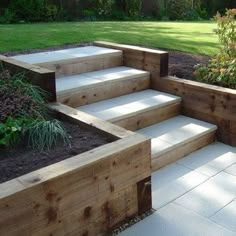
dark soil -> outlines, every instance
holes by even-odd
[[[0,150],[0,183],[7,181],[22,175],[30,172],[44,167],[63,160],[90,150],[113,141],[111,137],[106,136],[83,126],[79,125],[72,124],[64,122],[64,126],[70,136],[71,146],[67,145],[66,147],[63,143],[59,143],[57,146],[50,150],[42,151],[33,150],[29,148],[26,148],[26,145],[22,144],[10,149]]]
[[[169,51],[169,75],[175,76],[179,78],[182,78],[190,80],[194,80],[193,71],[194,73],[194,66],[198,64],[207,64],[210,58],[209,56],[192,54],[188,53],[179,52],[175,51]]]
[[[167,49],[161,49],[169,52],[169,75],[170,75],[190,80],[194,80],[193,73],[194,69],[192,68],[197,64],[207,64],[207,63],[210,58],[209,56],[204,55],[200,55],[176,51],[172,51]],[[78,44],[71,44],[59,46],[56,46],[44,49],[37,49],[29,50],[18,52],[13,52],[5,53],[4,55],[8,56],[12,56],[20,54],[24,54],[42,52],[50,51],[69,48],[85,46],[92,45],[92,43],[80,43]],[[143,45],[139,45],[137,46],[141,46]]]

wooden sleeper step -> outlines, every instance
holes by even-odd
[[[49,69],[56,72],[56,76],[62,76],[71,75],[88,72],[110,68],[119,66],[123,65],[123,54],[121,50],[111,49],[102,47],[92,46],[87,46],[83,47],[80,47],[68,49],[30,54],[14,56],[13,58],[17,60],[36,65]]]
[[[150,76],[149,72],[144,71],[131,68],[127,67],[117,67],[103,70],[76,75],[63,77],[56,80],[57,94],[57,101],[72,107],[76,107],[100,101],[127,94],[146,89],[150,86]]]
[[[120,126],[133,131],[154,124],[163,120],[168,119],[179,114],[180,110],[180,105],[181,99],[178,97],[153,90],[148,89],[143,91],[138,92],[99,102],[84,106],[79,107],[76,109],[83,111],[92,115]]]
[[[215,138],[215,134],[217,127],[212,124],[180,115],[178,116],[154,125],[145,128],[137,131],[139,133],[151,138],[152,140],[152,170],[154,171],[166,165],[176,161],[181,158],[213,142]]]

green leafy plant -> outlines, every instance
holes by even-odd
[[[236,7],[235,9],[231,9],[227,10],[225,16],[222,16],[218,13],[215,18],[217,22],[217,27],[216,32],[218,36],[219,40],[222,44],[223,48],[223,53],[225,53],[229,55],[229,57],[236,57]]]
[[[236,89],[236,58],[230,58],[226,56],[219,55],[210,60],[208,66],[196,65],[195,68],[195,76],[198,81],[220,86]]]
[[[0,122],[0,148],[1,146],[6,147],[12,145],[18,142],[20,139],[23,129],[23,128],[29,121],[28,119],[22,118],[17,119],[10,117],[8,117],[5,123]]]
[[[0,76],[0,145],[1,147],[13,145],[22,140],[27,139],[29,146],[35,149],[40,149],[40,150],[52,148],[59,140],[63,140],[64,144],[69,144],[69,139],[65,129],[64,129],[62,123],[56,120],[47,119],[49,116],[47,107],[45,101],[45,96],[49,95],[40,88],[29,83],[25,75],[21,73],[12,75],[1,67]]]
[[[26,127],[25,128],[23,132],[28,135],[28,143],[33,149],[37,149],[41,150],[45,149],[49,149],[56,145],[58,141],[62,141],[66,145],[70,145],[69,137],[68,136],[61,122],[57,120],[50,120],[38,119],[32,122]]]
[[[219,54],[212,58],[207,66],[203,65],[199,65],[195,66],[195,70],[194,74],[196,79],[199,81],[207,83],[221,86],[236,89],[236,9],[226,10],[226,15],[222,17],[219,13],[215,18],[217,21],[217,27],[216,32],[222,45],[222,48]]]
[[[0,121],[6,120],[8,116],[11,116],[17,118],[24,116],[40,117],[46,113],[45,96],[48,94],[40,88],[29,83],[26,78],[24,74],[21,73],[15,74],[12,77],[7,70],[2,69],[0,73]]]

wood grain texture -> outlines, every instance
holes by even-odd
[[[182,111],[185,115],[215,124],[218,126],[217,135],[218,140],[227,144],[231,145],[236,146],[236,91],[234,90],[220,87],[182,79],[177,78],[169,76],[170,77],[163,77],[156,81],[152,88],[182,97]]]
[[[134,131],[140,129],[141,129],[154,124],[171,118],[176,116],[180,114],[181,106],[181,102],[177,102],[175,103],[166,105],[166,106],[156,108],[152,108],[152,110],[143,112],[144,113],[132,115],[132,117],[126,118],[116,121],[113,122],[113,124],[117,125],[126,129]]]
[[[151,173],[150,140],[140,135],[133,135],[128,137],[90,151],[20,177],[15,180],[22,188],[15,187],[15,192],[9,192],[0,198],[0,235],[22,235],[26,236],[31,235],[83,235],[88,231],[87,235],[104,235],[122,222],[139,213],[138,195],[137,184],[144,179],[150,177]],[[0,189],[11,188],[11,184],[16,184],[7,182],[0,185]],[[151,198],[144,195],[145,199]]]
[[[143,76],[138,76],[135,78],[127,78],[116,80],[105,81],[91,85],[83,86],[78,88],[72,89],[57,93],[57,101],[66,105],[73,107],[77,107],[108,99],[116,97],[143,90],[150,88],[150,80],[148,74]]]
[[[123,51],[123,62],[125,66],[132,67],[134,68],[143,70],[148,71],[151,73],[151,82],[154,83],[158,78],[169,75],[168,74],[168,52],[157,50],[142,47],[120,44],[112,43],[100,41],[96,41],[98,42],[94,42],[94,45],[104,47],[121,50]]]
[[[117,53],[114,55],[103,55],[85,58],[78,58],[63,60],[54,62],[40,63],[36,65],[46,68],[50,70],[55,71],[57,77],[63,76],[72,75],[89,72],[101,70],[114,67],[122,66],[123,62],[122,53]]]
[[[71,122],[75,122],[75,121],[88,125],[97,129],[97,131],[100,130],[114,136],[118,138],[123,138],[127,137],[131,135],[135,135],[136,134],[132,132],[120,127],[103,120],[93,116],[81,111],[79,111],[66,105],[65,105],[58,103],[53,103],[49,105],[51,109],[59,113],[60,116],[64,119],[66,119]]]

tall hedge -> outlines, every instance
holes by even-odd
[[[106,12],[107,8],[105,3],[111,0],[0,0],[0,22],[2,16],[3,16],[6,8],[10,8],[11,13],[8,11],[7,18],[15,17],[16,20],[35,21],[41,21],[58,19],[61,20],[71,20],[83,17],[85,12],[90,15],[95,15],[99,18],[97,3],[100,2],[100,10],[102,5],[104,2],[104,11]],[[107,14],[110,18],[118,19],[120,17],[127,16],[132,18],[132,15],[139,16],[143,15],[148,16],[154,16],[168,13],[169,18],[173,20],[183,19],[182,17],[186,12],[192,14],[188,10],[192,8],[192,1],[194,4],[194,8],[200,1],[201,9],[206,9],[208,16],[211,17],[215,15],[217,11],[224,12],[226,8],[236,8],[236,0],[163,0],[112,0],[114,3],[109,11],[113,14]],[[119,16],[116,18],[115,15]]]

